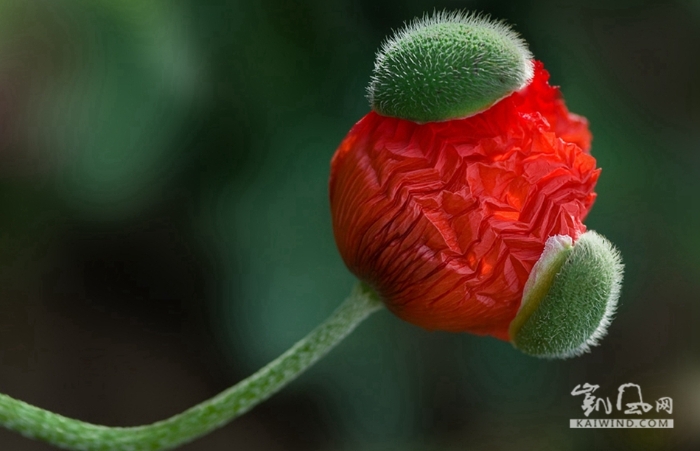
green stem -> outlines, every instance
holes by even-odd
[[[330,317],[286,352],[253,375],[210,399],[168,419],[144,426],[132,427],[109,427],[96,425],[65,417],[0,394],[0,425],[31,438],[38,439],[69,450],[112,451],[150,451],[171,449],[208,433],[246,412],[281,389],[328,352],[369,315],[380,308],[381,304],[372,290],[359,282],[352,293]]]

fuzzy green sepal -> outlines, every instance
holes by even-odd
[[[572,248],[562,246],[554,255],[549,255],[550,264],[533,272],[541,283],[528,281],[520,310],[511,324],[510,335],[513,346],[528,354],[548,358],[567,358],[585,353],[604,336],[612,319],[620,292],[623,270],[620,254],[607,239],[591,230],[581,236]],[[567,257],[560,265],[562,255]],[[545,252],[540,260],[544,262]]]
[[[504,23],[490,20],[474,14],[438,12],[431,17],[425,16],[410,23],[385,42],[377,56],[368,95],[372,108],[381,115],[406,119],[421,123],[448,120],[467,117],[486,109],[501,99],[528,84],[533,75],[532,57],[525,42]]]

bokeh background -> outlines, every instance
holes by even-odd
[[[63,414],[97,423],[126,426],[152,422],[179,412],[244,378],[293,344],[336,307],[355,283],[334,248],[326,190],[330,156],[349,128],[369,110],[364,96],[375,52],[384,37],[410,18],[441,8],[479,10],[514,24],[563,90],[571,110],[589,118],[594,136],[593,153],[603,170],[588,226],[606,235],[621,249],[627,268],[619,313],[601,347],[582,357],[557,363],[529,358],[496,339],[422,331],[383,312],[372,317],[331,354],[278,395],[225,428],[182,448],[186,450],[299,450],[322,451],[387,450],[691,450],[700,445],[700,93],[700,2],[609,0],[475,1],[373,0],[151,1],[129,0],[1,0],[0,5],[0,391]],[[599,395],[615,398],[620,383],[640,383],[647,403],[666,395],[674,398],[674,430],[570,430],[568,418],[582,418],[581,399],[570,394],[576,384],[600,384]],[[0,450],[40,451],[52,448],[0,429]]]

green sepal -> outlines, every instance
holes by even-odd
[[[545,251],[533,270],[525,288],[521,308],[511,324],[509,332],[513,345],[527,354],[548,358],[567,358],[585,353],[604,336],[615,312],[621,286],[623,267],[619,253],[608,240],[592,230],[581,235],[573,247],[563,244],[563,236],[550,237],[545,247]]]
[[[501,99],[528,84],[533,75],[532,56],[523,40],[504,23],[490,20],[474,14],[438,12],[432,16],[414,20],[386,41],[378,53],[368,94],[372,108],[381,115],[411,120],[419,123],[449,120],[471,116],[488,108]]]

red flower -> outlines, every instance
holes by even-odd
[[[582,222],[596,197],[593,190],[600,172],[589,152],[591,136],[585,119],[568,112],[558,90],[548,84],[549,73],[536,61],[533,82],[481,113],[464,119],[419,124],[370,112],[353,127],[338,149],[331,163],[330,196],[335,241],[347,266],[358,277],[373,287],[391,311],[405,320],[428,329],[472,332],[508,340],[508,327],[520,305],[524,285],[549,236],[560,234],[576,239],[586,229]]]

